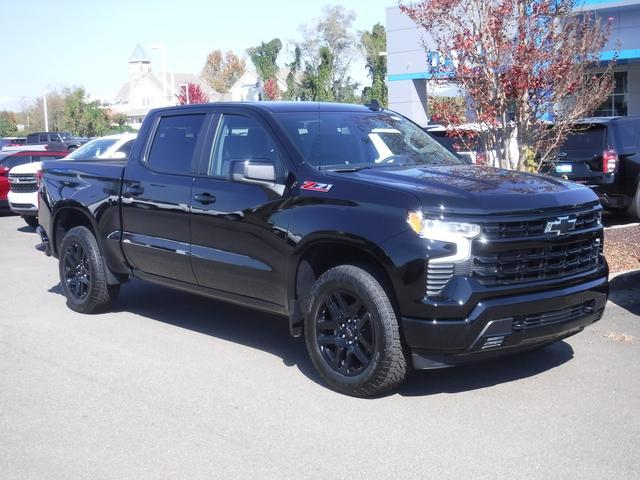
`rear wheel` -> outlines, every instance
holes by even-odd
[[[342,265],[327,271],[316,281],[312,288],[305,316],[305,339],[308,351],[316,369],[329,386],[340,393],[360,397],[372,396],[386,392],[400,385],[408,374],[410,366],[401,341],[397,319],[387,294],[375,277],[362,268],[350,265]]]
[[[96,313],[108,309],[117,296],[119,289],[119,285],[108,285],[107,280],[106,268],[96,240],[90,230],[82,226],[70,229],[63,239],[59,253],[59,266],[60,280],[67,300],[67,304],[72,310],[82,313]]]
[[[27,225],[35,229],[39,226],[38,220],[36,216],[26,215],[22,217],[25,221]]]

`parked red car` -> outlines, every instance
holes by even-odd
[[[15,166],[27,163],[48,160],[53,160],[65,157],[69,152],[65,150],[56,151],[54,150],[22,150],[18,151],[6,151],[0,152],[0,209],[4,209],[8,208],[8,203],[7,196],[10,189],[8,178],[9,171]]]

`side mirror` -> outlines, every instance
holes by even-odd
[[[284,194],[284,185],[276,183],[276,178],[275,163],[269,160],[255,159],[242,161],[232,161],[230,168],[230,178],[233,182],[257,185],[262,186],[280,195]]]

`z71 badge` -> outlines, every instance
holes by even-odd
[[[327,193],[333,186],[332,184],[319,183],[311,181],[304,181],[300,188],[306,190],[321,192]]]

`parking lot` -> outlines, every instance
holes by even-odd
[[[0,216],[0,263],[2,267],[0,329],[0,477],[9,479],[126,478],[457,478],[639,478],[638,440],[640,436],[640,374],[640,305],[636,291],[619,291],[610,303],[603,319],[582,333],[542,350],[491,362],[447,370],[414,372],[399,393],[368,401],[339,395],[323,387],[307,357],[302,339],[290,339],[285,319],[134,281],[123,288],[113,313],[85,317],[66,308],[58,281],[57,262],[37,251],[38,237],[18,216]]]

